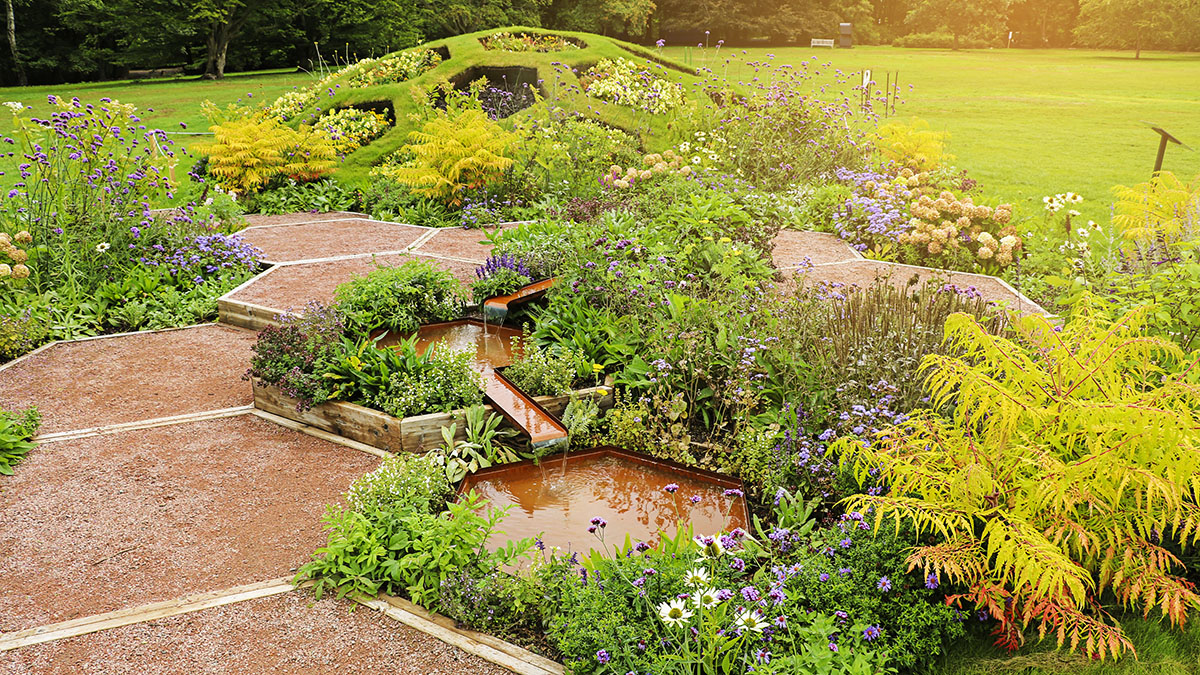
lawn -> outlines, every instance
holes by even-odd
[[[95,102],[105,97],[136,105],[142,112],[141,118],[149,128],[160,128],[192,140],[195,133],[207,133],[208,122],[202,114],[200,104],[208,99],[221,106],[249,99],[272,100],[287,90],[310,83],[313,78],[310,74],[288,69],[233,74],[220,81],[201,80],[194,77],[146,80],[132,80],[23,87],[0,88],[0,101],[16,101],[32,106],[34,116],[47,116],[53,108],[48,102],[48,96],[78,97],[85,102]]]
[[[723,50],[718,58],[708,51],[709,64],[722,64],[730,58],[729,76],[733,81],[754,76],[744,61],[764,60],[773,53],[775,63],[796,63],[816,56],[819,62],[848,72],[869,68],[882,89],[886,72],[898,73],[904,103],[896,108],[900,118],[918,116],[949,135],[949,150],[990,195],[1026,204],[1026,213],[1038,214],[1042,195],[1074,190],[1087,198],[1081,209],[1087,217],[1106,223],[1111,186],[1145,181],[1152,171],[1159,137],[1142,122],[1160,125],[1198,151],[1169,146],[1163,168],[1189,178],[1200,172],[1200,54],[1146,53],[1137,61],[1130,52],[1078,50],[982,50],[960,51],[859,47],[849,50],[796,48]],[[700,66],[706,59],[704,51],[691,49],[691,62]],[[666,49],[668,55],[686,59],[684,48]]]
[[[774,57],[776,63],[794,63],[817,56],[818,62],[848,72],[870,68],[880,84],[887,72],[898,73],[903,95],[897,114],[903,118],[918,116],[949,135],[949,150],[988,193],[1000,200],[1020,202],[1026,215],[1039,215],[1042,195],[1075,191],[1088,198],[1080,207],[1086,217],[1106,222],[1112,185],[1145,181],[1153,166],[1158,136],[1142,123],[1159,124],[1196,149],[1200,144],[1200,54],[1146,53],[1137,61],[1130,53],[1081,50],[986,50],[958,51],[859,47],[852,50],[819,50],[795,48],[708,51],[667,48],[667,54],[699,65],[731,63],[728,72],[733,81],[754,76],[746,62]],[[233,75],[220,82],[185,79],[126,81],[0,89],[0,100],[15,100],[34,105],[36,113],[47,113],[46,95],[77,96],[87,101],[110,97],[142,107],[146,124],[178,133],[204,132],[207,124],[198,107],[206,98],[222,105],[251,97],[268,101],[286,90],[311,82],[309,73],[268,71]],[[1200,152],[1169,146],[1164,167],[1186,178],[1200,174]]]

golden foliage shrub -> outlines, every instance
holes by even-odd
[[[335,164],[336,153],[328,137],[306,125],[293,129],[269,117],[255,115],[239,119],[231,119],[213,125],[214,142],[199,145],[198,150],[208,157],[209,171],[225,189],[241,193],[257,192],[278,176],[303,181],[315,180],[330,174]]]
[[[875,147],[885,158],[916,172],[934,170],[953,160],[954,156],[945,152],[945,143],[948,133],[930,131],[928,123],[918,118],[913,118],[908,122],[893,121],[877,127]]]

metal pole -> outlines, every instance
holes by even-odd
[[[886,80],[885,87],[884,115],[886,119],[888,116],[888,97],[890,96],[891,86],[891,80],[890,82],[891,75],[890,71],[886,73],[885,80]]]
[[[1153,173],[1158,174],[1161,170],[1168,141],[1168,137],[1165,135],[1160,135],[1160,142],[1158,150]]]

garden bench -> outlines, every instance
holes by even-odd
[[[835,48],[835,39],[815,39],[811,39],[810,47],[822,47]]]

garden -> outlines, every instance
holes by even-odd
[[[246,408],[281,427],[337,441],[380,458],[329,497],[318,538],[288,576],[316,601],[329,596],[367,603],[393,599],[573,674],[758,673],[1190,672],[1199,665],[1190,614],[1199,608],[1195,547],[1200,537],[1200,178],[1162,172],[1105,196],[1053,190],[1036,205],[998,193],[953,159],[947,137],[913,116],[883,116],[895,92],[812,60],[747,62],[732,76],[716,43],[686,64],[667,51],[592,34],[513,27],[472,33],[314,73],[310,83],[269,100],[203,106],[211,135],[187,148],[121,101],[52,98],[48,117],[13,102],[3,167],[12,183],[0,208],[0,362],[0,379],[65,346],[109,335],[176,336],[171,330],[219,320],[239,348],[207,348],[231,361]],[[84,428],[0,380],[0,487],[48,453],[36,443]],[[1087,219],[1080,204],[1109,199],[1111,219]]]

